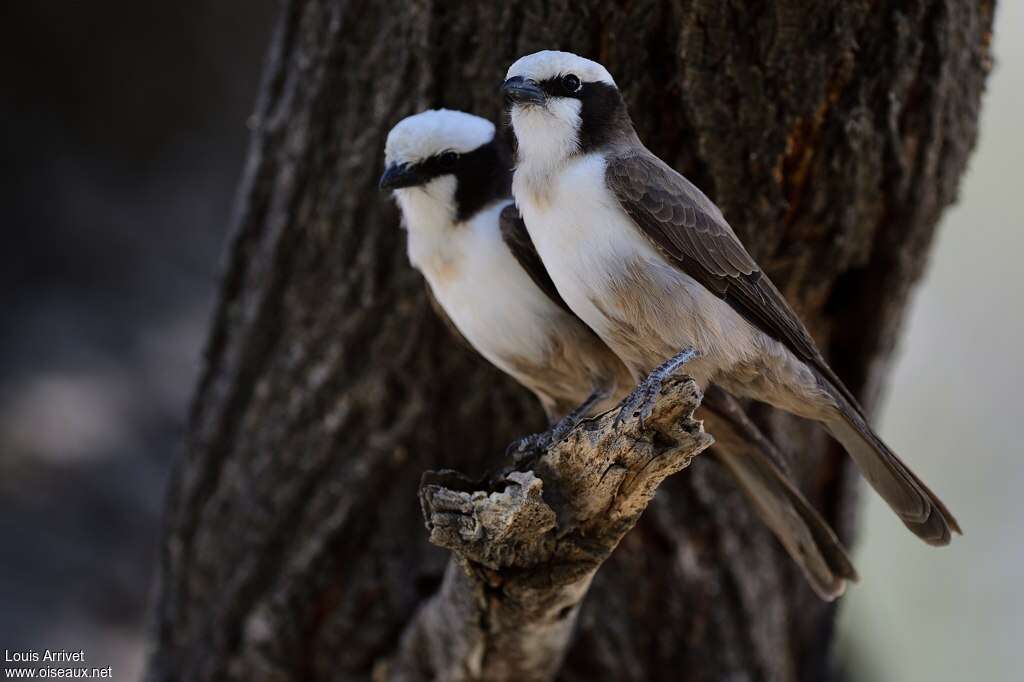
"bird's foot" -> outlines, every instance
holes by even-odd
[[[650,417],[653,411],[656,399],[661,389],[663,381],[673,374],[679,368],[697,357],[701,354],[692,347],[688,347],[664,362],[652,371],[647,377],[642,380],[623,402],[614,423],[617,427],[628,418],[638,417],[642,426],[646,419]]]
[[[531,461],[543,454],[555,442],[553,436],[553,429],[543,432],[530,434],[514,441],[506,447],[506,456],[511,458],[516,468],[525,462]]]
[[[608,396],[608,391],[604,389],[595,389],[586,400],[564,417],[557,422],[547,431],[528,435],[513,442],[506,448],[506,456],[510,456],[517,467],[523,463],[532,460],[541,455],[564,438],[588,415],[595,405]]]

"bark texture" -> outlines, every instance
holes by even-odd
[[[449,552],[429,545],[416,497],[422,471],[445,468],[478,473],[498,467],[505,443],[542,425],[541,412],[526,393],[452,340],[430,309],[420,279],[407,264],[395,207],[375,190],[386,132],[401,116],[442,105],[499,118],[498,87],[511,60],[540,48],[566,49],[599,59],[614,74],[628,100],[637,129],[650,148],[701,186],[719,205],[744,242],[801,314],[838,373],[870,406],[881,388],[912,287],[921,275],[941,210],[953,201],[975,137],[986,70],[993,4],[930,0],[720,2],[716,0],[577,3],[564,0],[506,3],[288,0],[271,47],[222,287],[184,452],[170,490],[150,680],[364,680],[383,676],[421,606],[458,576],[443,577]],[[699,456],[686,471],[665,481],[636,526],[594,577],[559,674],[560,680],[827,680],[834,607],[818,601],[716,461]],[[835,449],[810,425],[752,406],[753,418],[773,436],[807,493],[848,542],[853,528],[855,475]],[[926,453],[906,452],[906,457],[928,477]]]

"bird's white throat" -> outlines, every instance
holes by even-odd
[[[408,257],[414,266],[422,270],[438,266],[450,256],[445,250],[449,234],[455,226],[456,213],[455,194],[457,181],[453,175],[446,175],[434,179],[422,186],[396,190],[394,194],[401,211],[403,224],[408,232]]]
[[[581,101],[570,98],[551,98],[542,106],[529,106],[517,105],[512,108],[511,119],[517,140],[518,151],[515,180],[522,188],[543,197],[553,174],[558,173],[580,148],[579,133],[581,122]]]

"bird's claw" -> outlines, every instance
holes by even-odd
[[[529,434],[510,443],[506,449],[506,456],[512,459],[514,465],[518,465],[525,461],[532,460],[547,451],[554,442],[554,429],[540,433]]]
[[[694,348],[687,348],[661,364],[639,383],[623,402],[614,423],[617,428],[626,420],[634,417],[639,419],[641,428],[653,412],[657,397],[662,387],[663,381],[670,376],[680,367],[700,355]]]
[[[609,394],[606,388],[597,388],[576,408],[557,422],[548,431],[528,435],[513,442],[506,448],[506,456],[511,458],[517,467],[524,462],[532,460],[540,456],[554,445],[564,439],[578,424],[584,420],[591,409]]]

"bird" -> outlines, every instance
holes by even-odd
[[[385,166],[379,189],[393,193],[408,235],[407,250],[410,263],[424,275],[434,308],[458,338],[536,395],[553,427],[540,437],[527,438],[515,451],[543,448],[568,433],[581,419],[615,408],[636,385],[631,372],[591,329],[573,314],[557,292],[534,247],[525,224],[511,198],[512,154],[490,121],[464,112],[441,109],[424,111],[402,119],[390,130],[385,143]],[[830,600],[843,593],[847,582],[857,580],[857,573],[835,533],[786,475],[776,450],[725,394],[711,392],[701,415],[717,437],[714,451],[819,595]]]
[[[546,50],[521,57],[509,67],[502,88],[517,146],[512,192],[535,247],[561,298],[625,363],[637,381],[657,382],[681,363],[702,389],[713,384],[735,397],[759,401],[823,425],[854,460],[866,479],[912,532],[930,545],[946,545],[961,528],[946,506],[875,433],[859,403],[827,363],[805,326],[738,238],[718,207],[696,186],[646,148],[638,136],[617,83],[602,64],[569,52]],[[687,349],[696,349],[698,356],[690,360]]]

